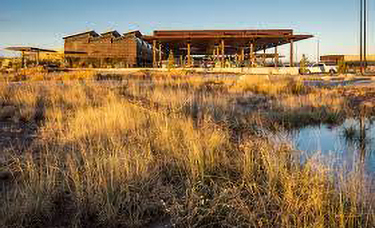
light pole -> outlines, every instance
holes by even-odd
[[[318,37],[317,39],[317,63],[321,62],[320,61],[320,41]]]
[[[296,41],[295,46],[295,63],[298,64],[298,46]]]

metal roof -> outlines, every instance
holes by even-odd
[[[120,33],[115,30],[111,31],[110,31],[102,33],[101,32],[101,36],[104,36],[110,34],[114,36],[115,37],[119,37],[122,35]]]
[[[33,47],[8,47],[4,49],[7,50],[14,51],[29,52],[58,52],[54,50],[44,49]]]
[[[164,30],[154,31],[153,36],[143,36],[143,39],[151,43],[156,41],[164,45],[176,47],[180,49],[186,48],[186,43],[190,42],[192,45],[191,49],[194,54],[202,54],[207,53],[207,50],[211,50],[220,44],[223,39],[225,44],[226,53],[231,54],[236,53],[239,47],[243,47],[248,48],[251,41],[255,43],[255,51],[258,51],[290,43],[292,41],[296,42],[302,40],[312,38],[312,35],[294,35],[292,29],[253,29],[251,30]]]
[[[63,37],[63,39],[71,38],[74,37],[83,35],[88,34],[89,34],[95,37],[100,36],[100,35],[93,30],[89,31],[76,34]]]

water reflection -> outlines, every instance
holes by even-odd
[[[370,79],[361,79],[357,80],[326,80],[328,81],[320,80],[310,80],[304,81],[304,84],[307,86],[320,87],[332,87],[347,86],[360,85],[364,85],[368,84],[372,82]]]
[[[375,130],[375,126],[373,122],[369,120],[362,120],[347,119],[342,125],[338,126],[321,125],[317,127],[307,127],[289,133],[289,137],[296,149],[304,152],[300,162],[304,162],[307,158],[318,157],[320,162],[330,167],[344,171],[344,172],[359,171],[363,172],[366,176],[370,176],[375,173],[375,158],[374,154],[375,146],[375,142],[373,133]]]

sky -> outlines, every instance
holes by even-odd
[[[297,59],[304,54],[311,60],[316,59],[318,42],[320,47],[320,54],[357,54],[359,41],[359,0],[317,0],[313,1],[297,0],[187,0],[183,1],[175,0],[38,0],[0,0],[0,55],[11,55],[2,48],[9,46],[34,46],[42,48],[63,49],[63,37],[69,35],[90,30],[95,30],[99,33],[115,29],[121,33],[133,30],[139,30],[144,34],[152,34],[152,30],[171,29],[256,29],[291,28],[297,33],[314,35],[314,38],[296,43]],[[370,37],[375,28],[375,23],[372,23],[372,9],[375,9],[375,3],[369,0],[369,25],[368,30],[369,54],[375,52],[375,36]],[[282,55],[289,56],[289,48],[287,44],[279,49]]]

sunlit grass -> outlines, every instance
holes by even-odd
[[[145,79],[138,85],[139,79],[130,79],[125,83],[113,87],[94,82],[79,83],[67,81],[63,84],[46,81],[40,84],[21,85],[16,87],[2,85],[0,89],[0,100],[18,108],[27,122],[33,122],[36,114],[43,110],[43,121],[38,124],[38,136],[32,144],[20,151],[9,150],[5,153],[8,160],[4,169],[11,171],[15,179],[1,192],[0,225],[4,227],[54,227],[58,226],[79,227],[146,227],[157,222],[166,221],[179,227],[368,227],[375,225],[374,212],[370,205],[372,197],[363,197],[367,189],[358,179],[354,182],[343,180],[339,188],[327,168],[308,160],[303,166],[290,145],[275,143],[257,134],[255,129],[270,126],[270,112],[282,117],[285,123],[312,116],[310,108],[322,113],[315,118],[329,117],[330,112],[323,112],[327,106],[330,110],[339,112],[346,108],[344,99],[337,92],[321,91],[322,96],[291,79],[255,79],[244,84],[228,79],[222,80],[190,77],[185,75],[174,79],[170,77]],[[261,111],[258,105],[249,113],[238,110],[256,99],[260,93],[271,102],[269,108]],[[243,99],[239,105],[238,98]]]

